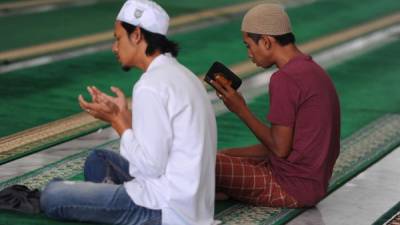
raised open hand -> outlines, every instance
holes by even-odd
[[[110,123],[116,129],[118,133],[122,134],[124,130],[131,127],[132,116],[127,103],[125,96],[121,90],[115,87],[111,87],[111,89],[116,95],[116,97],[111,96],[104,93],[94,86],[86,87],[91,96],[93,102],[89,102],[84,99],[82,95],[79,95],[78,99],[81,107],[83,109],[87,112],[94,117]]]

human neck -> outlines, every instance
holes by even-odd
[[[159,51],[156,51],[155,53],[149,56],[148,55],[144,55],[142,59],[143,60],[140,60],[137,66],[137,67],[143,71],[147,71],[148,68],[153,60],[161,54]]]
[[[282,48],[277,52],[276,60],[276,63],[275,63],[278,68],[282,68],[285,65],[291,60],[296,57],[302,54],[304,54],[293,44],[289,44],[285,46],[281,46],[278,48]]]

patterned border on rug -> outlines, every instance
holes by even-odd
[[[81,173],[83,168],[84,162],[87,156],[91,149],[87,149],[75,154],[36,170],[32,171],[21,176],[16,177],[2,182],[0,182],[0,190],[8,186],[15,184],[22,184],[27,186],[31,188],[36,188],[40,189],[51,180],[55,178],[69,179]],[[119,139],[116,139],[95,147],[95,149],[106,149],[115,151],[119,151]]]
[[[341,153],[335,165],[333,175],[329,187],[329,193],[331,193],[353,177],[360,173],[387,154],[400,144],[400,114],[387,114],[358,131],[341,143]],[[307,209],[281,209],[265,207],[258,207],[241,204],[238,204],[233,207],[227,209],[215,216],[217,220],[221,220],[223,224],[235,225],[244,224],[248,225],[259,224],[283,224],[289,221]]]
[[[383,224],[386,225],[400,225],[400,212],[398,212],[394,218],[393,216],[393,219],[389,221],[390,222]]]
[[[394,149],[400,142],[400,114],[387,114],[363,128],[345,140],[341,144],[341,153],[336,163],[332,179],[329,188],[329,192],[334,191],[350,179],[367,168]],[[270,224],[284,224],[306,209],[285,209],[265,207],[258,207],[242,204],[237,204],[216,215],[216,219],[222,221],[222,224],[236,225],[243,224],[249,225]],[[0,189],[13,184],[24,184],[31,188],[42,188],[47,182],[56,177],[67,179],[74,177],[82,172],[83,164],[89,150],[85,150],[81,152],[39,169],[15,178],[0,183]],[[119,145],[119,140],[117,139],[95,148],[104,148],[118,151]]]
[[[399,202],[395,205],[384,214],[372,224],[375,225],[400,225],[400,202]]]
[[[40,126],[29,129],[6,137],[0,138],[0,165],[10,161],[55,145],[89,133],[101,128],[107,127],[107,124],[92,117],[84,112]]]

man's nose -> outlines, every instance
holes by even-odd
[[[115,55],[118,51],[117,44],[115,43],[113,43],[112,47],[112,51]]]
[[[247,52],[248,54],[248,56],[251,60],[253,58],[253,54],[252,53],[249,49]]]

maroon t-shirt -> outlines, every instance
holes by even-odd
[[[289,156],[285,159],[279,158],[272,154],[270,155],[269,160],[273,174],[282,188],[299,201],[299,203],[305,206],[311,206],[316,204],[326,194],[329,180],[331,177],[334,164],[338,156],[340,149],[340,109],[338,97],[334,86],[330,78],[324,70],[307,55],[301,55],[294,58],[272,75],[269,86],[270,100],[270,111],[267,117],[272,124],[282,125],[292,127],[294,131],[292,150]]]

